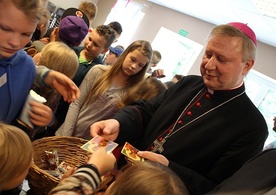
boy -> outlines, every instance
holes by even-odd
[[[121,46],[117,46],[115,47],[111,47],[109,48],[109,52],[106,56],[104,60],[104,64],[107,65],[113,65],[123,52],[124,50]]]
[[[7,123],[12,123],[18,117],[30,91],[33,85],[35,77],[40,84],[45,84],[55,87],[63,96],[65,101],[71,102],[79,97],[79,90],[69,78],[62,74],[55,71],[50,71],[44,67],[36,68],[32,59],[25,52],[21,50],[30,40],[40,19],[45,11],[45,2],[37,0],[27,2],[23,0],[0,0],[0,83],[0,120]],[[48,126],[53,120],[53,115],[51,109],[41,103],[31,102],[32,112],[30,113],[31,121],[35,126]]]

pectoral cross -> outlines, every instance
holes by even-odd
[[[166,139],[162,139],[160,142],[157,138],[153,143],[154,145],[154,147],[152,151],[150,152],[154,152],[159,151],[157,152],[162,153],[164,150],[163,145],[166,141]]]

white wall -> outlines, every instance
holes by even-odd
[[[181,28],[189,32],[187,38],[188,38],[201,44],[204,45],[209,33],[214,26],[213,24],[212,24],[172,10],[149,2],[145,0],[138,0],[148,5],[142,10],[146,13],[141,23],[134,35],[130,41],[130,43],[136,40],[140,39],[144,39],[152,42],[158,31],[159,31],[160,27],[164,27],[177,33]],[[257,59],[253,68],[258,71],[269,76],[270,77],[276,79],[276,48],[258,41],[257,55]],[[92,24],[93,29],[99,24],[103,24],[109,12],[116,1],[117,0],[98,0],[97,3],[98,9],[98,13]],[[189,72],[189,74],[199,74],[199,67],[204,50],[204,48],[200,55],[195,62],[193,66]],[[61,1],[67,3],[63,3],[65,8],[73,5],[77,5],[82,1],[73,0]],[[50,0],[53,2],[61,2],[58,0]],[[171,50],[172,48],[168,48]]]
[[[51,2],[55,4],[58,9],[60,7],[66,9],[72,7],[78,8],[79,4],[83,1],[81,0],[65,0],[67,1],[61,0],[48,0]],[[87,1],[94,2],[92,3],[97,4],[98,0],[85,0]]]

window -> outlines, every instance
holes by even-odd
[[[113,21],[117,21],[118,22],[122,25],[123,31],[121,36],[115,44],[117,45],[121,45],[125,47],[126,47],[130,44],[129,42],[134,33],[139,25],[145,14],[141,11],[144,5],[136,1],[132,0],[133,1],[123,0],[118,0],[107,17],[107,18],[104,24],[106,25],[111,22]]]
[[[197,43],[187,38],[165,28],[161,27],[155,38],[152,43],[153,50],[157,50],[161,53],[162,57],[160,62],[156,68],[159,69],[164,69],[166,77],[161,79],[162,82],[169,81],[175,74],[179,74],[186,75],[194,63],[201,51],[203,47],[203,45]]]
[[[263,115],[266,121],[268,127],[269,133],[269,135],[266,141],[265,145],[267,145],[272,142],[276,140],[276,134],[273,130],[273,119],[275,115],[276,117],[276,80],[274,80],[254,70],[251,70],[246,77],[245,81],[246,91],[246,92],[255,105],[260,111]]]

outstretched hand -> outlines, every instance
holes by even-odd
[[[114,119],[110,119],[101,121],[95,123],[90,126],[90,133],[92,137],[94,137],[98,135],[108,140],[114,141],[118,136],[119,132],[119,127],[120,125],[118,121]]]
[[[101,147],[103,148],[100,148],[90,156],[87,163],[90,164],[92,164],[96,166],[101,176],[105,175],[106,174],[113,169],[114,169],[116,160],[115,156],[111,153],[107,154],[107,148],[105,147]]]
[[[69,103],[72,102],[80,97],[80,91],[79,89],[71,79],[65,75],[57,71],[51,70],[46,77],[44,81],[46,84],[51,86],[57,90],[63,97],[64,101],[69,102]]]

